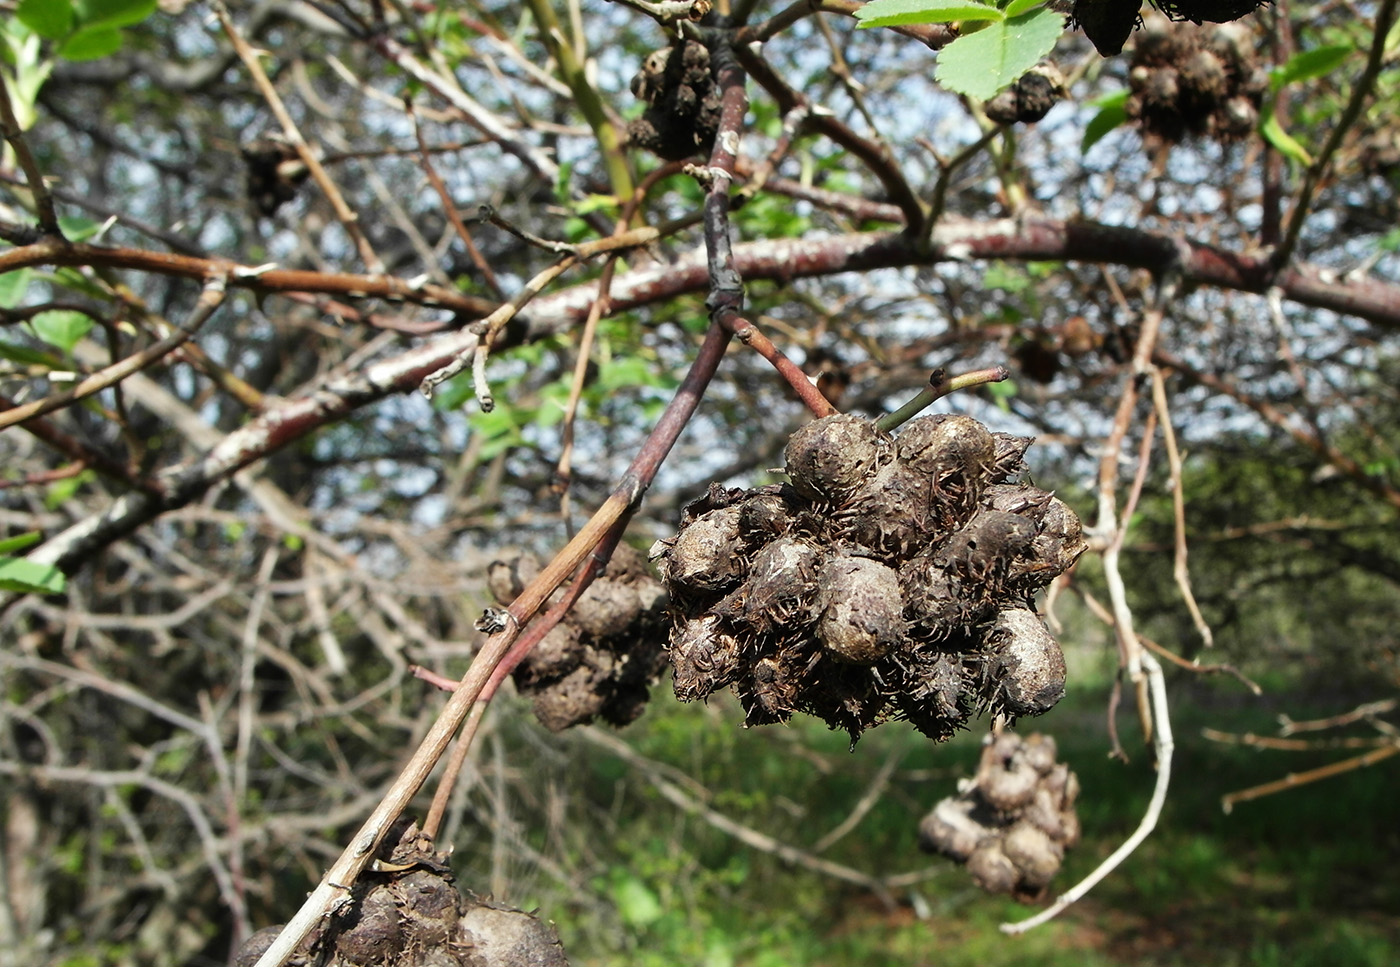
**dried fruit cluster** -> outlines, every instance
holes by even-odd
[[[794,433],[784,453],[791,483],[741,491],[712,485],[708,494],[686,508],[678,535],[652,549],[671,599],[670,657],[677,697],[693,701],[732,684],[752,724],[782,722],[798,710],[812,714],[858,738],[865,728],[901,717],[935,740],[946,738],[980,710],[1013,716],[1042,714],[1062,697],[1065,668],[1059,645],[1032,608],[1032,596],[1070,566],[1085,548],[1079,519],[1061,499],[1019,480],[1031,439],[993,433],[966,416],[923,416],[912,421],[894,439],[862,417],[845,415],[816,420]]]
[[[1250,31],[1236,24],[1202,30],[1190,27],[1155,23],[1144,30],[1134,50],[1129,76],[1130,94],[1124,109],[1129,119],[1139,124],[1145,133],[1169,142],[1178,142],[1190,133],[1230,141],[1250,135],[1258,124],[1260,104],[1268,86],[1267,74],[1257,60]]]
[[[721,104],[712,76],[710,51],[704,44],[693,40],[680,40],[676,45],[653,52],[644,59],[641,69],[631,81],[631,92],[648,106],[642,117],[629,123],[628,135],[630,143],[649,149],[664,159],[681,160],[711,149],[718,127]]]
[[[416,825],[405,824],[395,831],[380,850],[385,872],[367,872],[351,891],[351,903],[318,934],[293,954],[290,964],[314,962],[329,967],[376,967],[393,963],[399,967],[567,967],[568,961],[553,928],[532,915],[478,896],[469,891],[459,892],[447,863],[449,853],[433,851],[433,843],[421,834]],[[234,961],[236,967],[253,967],[276,938],[282,926],[260,929],[243,944]]]
[[[1081,831],[1074,805],[1078,794],[1078,780],[1065,764],[1057,763],[1054,739],[1037,733],[1024,738],[1009,732],[987,738],[975,778],[959,782],[959,795],[941,800],[919,825],[920,848],[945,855],[965,865],[977,884],[989,892],[1010,893],[1027,900],[1041,895],[1061,865],[1066,850],[1077,843]]]
[[[618,545],[606,569],[581,596],[560,624],[551,629],[514,671],[513,678],[520,691],[531,697],[536,718],[547,728],[555,732],[599,718],[618,726],[628,724],[642,713],[651,687],[666,663],[662,644],[667,624],[666,594],[639,551],[627,545]],[[500,604],[509,605],[540,570],[538,558],[524,554],[509,561],[494,561],[488,570],[488,586]]]

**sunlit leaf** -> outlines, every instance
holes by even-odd
[[[1015,81],[1053,49],[1063,30],[1063,16],[1043,7],[1026,14],[988,25],[977,32],[959,37],[939,53],[935,77],[940,84],[952,91],[985,100]]]
[[[860,27],[878,27],[961,21],[1002,21],[1007,15],[995,7],[969,0],[873,0],[854,11]]]
[[[62,594],[66,586],[66,576],[53,566],[32,562],[22,558],[0,557],[0,590],[8,592],[25,593]]]

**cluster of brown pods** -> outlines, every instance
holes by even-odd
[[[1079,789],[1076,777],[1065,764],[1056,762],[1056,745],[1052,737],[1036,734],[1024,738],[1010,732],[987,737],[975,777],[959,783],[959,795],[941,800],[919,825],[920,847],[963,863],[978,885],[991,892],[1012,894],[1025,900],[1040,897],[1061,865],[1066,849],[1078,843],[1080,827],[1075,808]]]
[[[614,552],[606,569],[587,589],[562,620],[539,641],[512,674],[518,690],[531,699],[535,716],[546,728],[556,732],[599,718],[615,726],[627,725],[643,712],[650,688],[666,665],[662,645],[667,626],[665,593],[639,551],[622,543]],[[505,561],[494,561],[488,570],[488,587],[502,606],[511,603],[540,570],[539,559],[527,554]]]
[[[784,451],[790,483],[743,491],[712,485],[707,495],[686,507],[678,535],[652,549],[671,601],[670,657],[677,697],[694,701],[732,684],[752,725],[786,721],[796,710],[812,714],[857,738],[865,729],[890,719],[906,719],[934,740],[944,739],[984,709],[1012,718],[1043,713],[1063,696],[1065,668],[1059,645],[1033,609],[1032,596],[1070,566],[1085,548],[1080,520],[1062,500],[1021,480],[1031,439],[991,433],[976,419],[956,415],[919,416],[893,438],[865,417],[843,415],[816,420],[794,433]]]

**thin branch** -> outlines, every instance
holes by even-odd
[[[215,0],[214,9],[220,23],[261,94],[281,126],[283,134],[294,148],[311,177],[326,196],[340,222],[354,241],[367,270],[372,276],[385,273],[385,268],[364,234],[359,224],[359,216],[351,209],[314,152],[308,145],[258,60],[258,53],[247,42],[237,28],[221,0]]]
[[[1281,779],[1222,796],[1221,804],[1223,812],[1230,813],[1235,804],[1263,797],[1336,776],[1340,774],[1369,766],[1400,753],[1400,742],[1392,742],[1387,745],[1356,757],[1344,760],[1299,773],[1291,773]]]
[[[218,276],[208,281],[188,319],[172,333],[148,347],[81,380],[70,390],[0,412],[0,430],[64,407],[110,387],[168,354],[191,339],[222,303],[226,293],[226,277]]]
[[[1152,374],[1152,396],[1155,409],[1163,432],[1165,448],[1168,461],[1170,487],[1174,516],[1174,578],[1194,623],[1208,648],[1213,645],[1213,635],[1200,610],[1192,590],[1187,562],[1188,556],[1181,454],[1178,449],[1165,390],[1165,382],[1160,369],[1154,366]]]
[[[1000,930],[1011,935],[1023,933],[1052,919],[1086,894],[1115,869],[1146,839],[1158,823],[1169,785],[1174,742],[1169,717],[1169,708],[1161,666],[1151,654],[1142,653],[1140,661],[1148,683],[1156,726],[1154,733],[1154,748],[1157,765],[1157,775],[1153,793],[1141,822],[1132,835],[1091,873],[1038,914],[1017,923],[1002,923]]]
[[[44,234],[59,239],[63,238],[50,191],[23,135],[23,130],[15,114],[4,71],[0,71],[0,133],[10,145],[27,181],[33,200],[40,227]]]

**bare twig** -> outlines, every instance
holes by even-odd
[[[63,239],[53,202],[53,198],[35,159],[29,149],[19,122],[15,114],[4,72],[0,70],[0,132],[9,144],[21,169],[24,173],[32,196],[40,228],[47,235],[59,239]]]
[[[384,274],[385,268],[361,229],[358,216],[348,205],[313,150],[309,146],[259,62],[258,53],[247,42],[237,28],[223,3],[215,2],[214,8],[223,29],[260,92],[282,128],[283,135],[294,148],[313,179],[328,199],[338,219],[356,244],[367,271],[373,275]]]
[[[172,333],[148,347],[81,380],[70,390],[0,412],[0,430],[62,408],[110,387],[168,354],[190,340],[223,302],[226,290],[226,277],[221,275],[208,280],[188,319]]]

